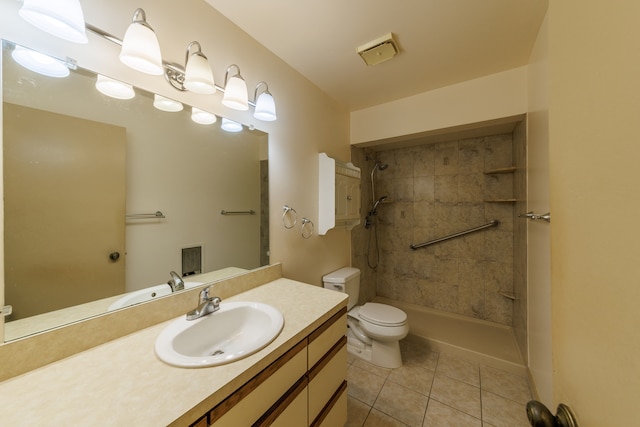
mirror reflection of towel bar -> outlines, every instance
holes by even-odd
[[[128,219],[151,219],[162,218],[166,218],[164,214],[160,211],[156,211],[155,213],[147,213],[129,214],[125,215],[127,220]]]
[[[254,215],[255,213],[255,211],[254,210],[242,211],[229,211],[221,210],[220,214],[223,215]]]

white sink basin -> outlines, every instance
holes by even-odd
[[[111,304],[106,311],[110,311],[126,307],[143,302],[149,301],[163,296],[170,295],[172,292],[171,287],[167,284],[162,284],[135,291],[129,292]],[[184,289],[190,289],[202,285],[202,282],[184,282]]]
[[[143,302],[171,294],[172,292],[171,287],[167,284],[162,284],[131,292],[126,294],[111,304],[107,310],[110,311],[126,307]]]
[[[256,302],[222,302],[218,311],[189,322],[184,316],[169,324],[156,339],[155,349],[157,356],[163,361],[171,365],[188,368],[208,367],[228,363],[248,356],[258,351],[275,339],[283,328],[284,322],[282,314],[272,306]]]

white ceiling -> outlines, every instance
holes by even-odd
[[[212,6],[267,48],[298,71],[334,99],[352,111],[387,102],[440,87],[525,65],[547,8],[547,0],[333,0],[315,1],[293,0],[205,0]],[[390,61],[368,67],[356,52],[356,48],[389,32],[393,33],[401,51]]]

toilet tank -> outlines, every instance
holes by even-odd
[[[324,288],[347,293],[349,297],[347,308],[350,309],[357,304],[359,295],[360,279],[360,270],[352,267],[345,267],[325,275],[323,278]]]

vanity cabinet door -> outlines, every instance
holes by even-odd
[[[308,382],[305,376],[280,399],[278,403],[263,416],[253,427],[281,427],[306,426],[308,410],[307,386]]]
[[[281,357],[222,402],[208,414],[210,425],[218,427],[228,427],[249,426],[253,425],[294,385],[302,378],[304,378],[307,370],[307,362],[306,341],[303,341]]]
[[[321,326],[309,335],[308,354],[308,363],[309,369],[313,368],[328,351],[346,334],[347,326],[346,307],[333,316]]]
[[[309,403],[309,425],[319,425],[327,420],[330,412],[332,420],[340,420],[336,425],[342,425],[346,420],[346,406],[345,411],[341,411],[342,401],[332,413],[331,409],[335,407],[338,393],[341,388],[346,387],[347,364],[346,307],[309,335],[308,353],[309,377],[308,395]]]
[[[208,425],[218,427],[260,426],[293,427],[312,425],[330,427],[342,425],[346,422],[346,379],[347,369],[346,306],[318,328],[257,375],[211,410],[200,420],[194,423],[191,427],[204,427],[203,420],[208,420]]]
[[[344,425],[347,419],[347,382],[345,380],[322,411],[311,424],[311,427],[332,427]]]
[[[347,350],[346,345],[347,339],[344,335],[334,346],[309,372],[309,425],[319,416],[325,407],[331,400],[333,396],[345,381],[347,373]]]

